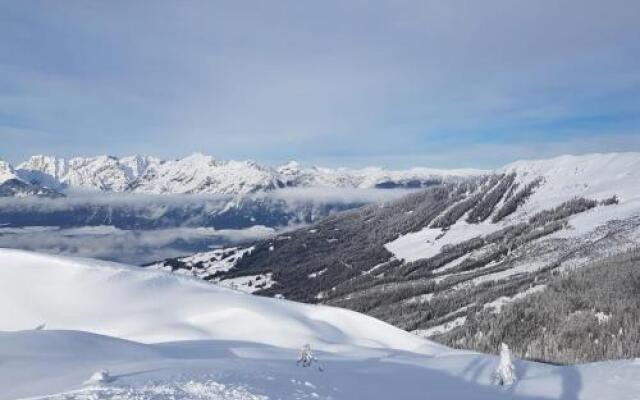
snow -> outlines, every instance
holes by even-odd
[[[266,274],[248,275],[240,277],[221,280],[215,280],[219,285],[228,288],[246,293],[251,293],[263,289],[267,289],[271,287],[276,283],[272,277],[273,273],[268,273]]]
[[[298,348],[304,341],[321,350],[336,351],[353,346],[365,346],[429,352],[438,351],[441,346],[416,340],[410,334],[370,317],[346,310],[328,307],[302,304],[281,300],[250,296],[193,278],[114,263],[45,255],[15,250],[0,249],[0,314],[13,317],[0,319],[0,330],[18,330],[29,329],[44,322],[48,329],[67,329],[85,331],[149,343],[165,341],[209,339],[230,340],[245,340],[275,346]],[[247,328],[249,326],[260,326],[260,336]]]
[[[512,385],[517,379],[516,370],[511,359],[511,355],[510,350],[506,344],[502,342],[501,346],[499,366],[495,372],[494,376],[494,380],[496,384],[501,385]]]
[[[434,336],[446,333],[452,330],[465,324],[467,318],[466,316],[462,316],[454,319],[445,323],[425,329],[411,331],[416,335],[422,337],[428,338]]]
[[[522,208],[507,219],[520,219],[539,210],[551,208],[575,197],[583,197],[596,200],[602,200],[617,194],[620,201],[619,205],[603,206],[589,212],[572,217],[570,221],[576,233],[588,231],[612,218],[628,216],[640,210],[640,193],[637,189],[640,181],[640,153],[622,153],[590,154],[578,156],[564,156],[543,160],[514,162],[497,171],[508,173],[515,172],[517,176],[516,181],[520,183],[520,187],[540,176],[544,178],[543,184],[537,189]]]
[[[247,194],[262,189],[271,189],[277,187],[277,174],[269,168],[263,167],[252,161],[218,161],[210,156],[197,153],[178,160],[163,162],[150,166],[135,184],[136,192],[161,194],[166,193],[201,193],[224,194]]]
[[[186,268],[174,270],[170,264],[164,261],[145,267],[151,269],[177,273],[183,275],[198,277],[220,286],[244,293],[252,293],[261,289],[267,289],[271,287],[276,283],[272,278],[273,273],[250,275],[227,279],[222,279],[213,276],[218,272],[224,272],[228,271],[237,265],[244,255],[253,251],[255,247],[253,246],[246,248],[242,248],[234,247],[217,249],[210,252],[199,253],[186,257],[178,258],[178,261],[184,263]]]
[[[324,274],[328,269],[326,268],[323,269],[309,274],[308,273],[308,278],[315,278]]]
[[[119,400],[288,399],[421,399],[428,393],[431,399],[478,400],[514,399],[531,400],[558,399],[608,399],[633,400],[640,368],[633,360],[563,367],[558,367],[514,360],[519,379],[506,391],[491,384],[491,377],[499,362],[497,357],[460,352],[434,357],[394,352],[350,355],[318,353],[324,372],[296,366],[297,351],[262,346],[253,343],[209,341],[167,343],[148,345],[81,332],[67,331],[25,331],[0,334],[0,391],[4,400],[31,397],[50,400]],[[84,384],[93,371],[102,369],[107,365],[113,379],[109,384]]]
[[[564,156],[546,160],[516,162],[494,171],[466,169],[446,170],[423,168],[413,168],[405,170],[389,170],[373,167],[359,169],[314,167],[304,168],[294,161],[274,169],[251,161],[223,161],[207,155],[196,153],[180,159],[165,161],[154,157],[137,155],[120,158],[111,156],[81,157],[67,159],[41,155],[34,156],[14,169],[8,163],[0,161],[0,183],[14,175],[26,181],[33,181],[53,189],[74,188],[120,192],[127,191],[150,194],[189,193],[243,195],[282,187],[370,189],[386,183],[400,184],[416,181],[423,182],[431,180],[454,180],[466,177],[484,175],[492,172],[505,173],[516,172],[520,187],[539,176],[545,177],[545,182],[530,200],[530,210],[568,200],[577,195],[600,199],[617,194],[623,202],[637,202],[640,196],[634,189],[640,177],[640,153],[623,153],[591,154],[579,156]],[[514,214],[515,219],[523,217]]]
[[[489,234],[511,224],[528,221],[529,217],[540,211],[553,208],[576,197],[583,197],[599,201],[616,195],[619,199],[619,204],[598,207],[570,217],[568,228],[558,231],[547,237],[548,239],[565,238],[574,238],[592,233],[612,220],[623,220],[635,217],[640,215],[640,153],[610,153],[606,154],[590,154],[578,156],[563,156],[545,160],[519,161],[494,171],[498,173],[517,173],[516,180],[520,189],[540,176],[544,181],[517,211],[499,223],[491,223],[489,219],[481,224],[468,224],[463,217],[446,231],[427,227],[419,231],[407,234],[399,237],[384,246],[395,256],[408,262],[435,256],[446,246]],[[485,279],[494,279],[520,272],[532,271],[540,267],[539,263],[530,263]],[[442,272],[458,264],[462,260],[455,260],[437,271]]]
[[[2,184],[7,181],[13,179],[20,179],[16,174],[16,172],[14,168],[8,163],[6,161],[0,160],[0,184]]]
[[[434,293],[427,293],[429,294],[424,294],[412,297],[404,301],[404,302],[408,304],[417,303],[425,303],[430,301],[434,297]]]
[[[433,270],[433,274],[438,274],[442,273],[459,266],[466,260],[472,257],[475,257],[476,254],[480,254],[485,251],[483,247],[481,249],[467,253],[466,254],[447,263],[440,267]]]
[[[289,167],[279,169],[289,173],[289,182],[294,182],[299,185],[313,187],[371,188],[377,185],[389,182],[400,183],[414,181],[426,181],[432,179],[442,179],[446,180],[487,174],[489,171],[473,169],[455,169],[449,170],[425,168],[413,168],[406,170],[387,170],[376,167],[370,167],[359,169],[339,168],[335,169],[315,167],[302,170],[298,164],[296,170]]]
[[[509,269],[480,276],[469,281],[465,284],[470,284],[477,285],[484,282],[501,280],[510,276],[522,273],[533,272],[544,268],[548,266],[548,263],[543,260],[525,260],[527,261],[517,263]]]
[[[498,357],[449,349],[355,312],[317,305],[306,305],[242,294],[186,277],[98,261],[47,256],[12,250],[0,250],[0,313],[0,374],[0,399],[95,400],[314,399],[420,399],[424,397],[455,400],[519,399],[524,400],[565,399],[582,400],[609,399],[628,400],[636,398],[640,366],[633,360],[560,367],[514,360],[519,379],[506,390],[491,384],[491,377],[499,363]],[[296,366],[298,351],[306,343],[310,344],[324,371]],[[108,370],[107,379],[91,379],[97,371]],[[43,322],[48,323],[45,330],[30,329]]]
[[[506,296],[502,296],[495,300],[484,305],[484,309],[490,309],[494,312],[498,313],[501,311],[502,307],[510,303],[524,298],[531,294],[538,293],[546,289],[546,285],[536,285],[526,290],[515,295],[510,297]]]
[[[164,161],[154,157],[137,155],[120,158],[111,156],[79,157],[65,159],[52,156],[36,155],[18,166],[16,174],[28,181],[35,181],[41,185],[55,189],[74,188],[104,191],[122,192],[127,191],[150,194],[201,194],[244,195],[283,187],[306,187],[366,189],[374,188],[380,183],[398,183],[439,179],[455,179],[466,176],[486,174],[486,171],[465,169],[457,170],[444,170],[420,168],[398,171],[390,171],[379,168],[353,169],[303,168],[296,162],[291,162],[275,169],[252,161],[224,161],[205,154],[195,153],[180,159]],[[2,167],[0,164],[0,184],[3,180]]]
[[[447,231],[439,228],[430,228],[426,227],[419,231],[400,236],[395,240],[389,243],[385,244],[385,248],[391,252],[396,258],[401,259],[407,262],[411,262],[420,259],[432,257],[440,253],[444,246],[458,243],[494,232],[502,228],[502,225],[498,224],[483,223],[479,224],[470,224],[462,219],[452,225]]]
[[[377,270],[381,268],[386,265],[387,265],[392,261],[396,259],[392,257],[389,261],[382,262],[375,265],[369,269],[362,272],[363,276],[365,274],[371,274],[375,272]]]
[[[194,275],[193,268],[196,268],[197,275],[201,277],[210,276],[218,272],[225,272],[233,268],[244,255],[253,251],[254,246],[246,248],[232,247],[214,250],[209,252],[197,253],[191,256],[178,258],[177,259],[191,269],[178,269],[175,273]],[[172,272],[172,267],[163,261],[158,263],[146,266],[148,268]]]
[[[67,160],[50,156],[38,155],[33,157],[18,166],[18,172],[29,178],[30,181],[35,180],[42,185],[56,189],[60,189],[68,186],[78,188],[121,192],[127,190],[134,180],[138,178],[140,173],[152,165],[158,164],[160,160],[150,157],[131,156],[121,159],[111,156],[101,156],[84,158],[78,157]]]
[[[611,314],[600,311],[599,311],[594,314],[599,324],[603,324],[608,322],[611,318]]]

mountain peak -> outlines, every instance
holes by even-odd
[[[297,161],[291,160],[277,168],[278,173],[289,176],[298,174],[301,170],[300,164]]]
[[[14,168],[9,163],[5,161],[0,159],[0,184],[1,184],[11,179],[19,179]]]

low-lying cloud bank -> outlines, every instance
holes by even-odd
[[[385,189],[369,188],[365,189],[349,188],[335,188],[310,187],[306,188],[290,188],[282,189],[254,196],[254,198],[269,198],[278,199],[293,203],[298,202],[335,203],[347,204],[352,203],[372,203],[392,201],[415,191],[415,189],[406,189],[402,188],[394,189]]]
[[[371,203],[391,201],[414,191],[410,189],[377,189],[331,188],[287,188],[240,197],[220,195],[186,194],[169,194],[157,195],[126,193],[94,192],[73,191],[67,193],[67,197],[57,198],[24,197],[18,198],[10,197],[0,198],[0,209],[7,210],[13,209],[18,210],[31,209],[35,211],[64,211],[87,205],[101,207],[99,206],[144,208],[150,206],[190,206],[206,204],[212,207],[223,207],[231,202],[236,203],[240,201],[282,201],[292,204],[310,203],[321,204],[338,204]]]
[[[75,256],[96,258],[138,264],[207,250],[213,247],[249,241],[266,237],[277,230],[288,229],[313,222],[332,213],[371,203],[381,203],[394,200],[411,192],[405,189],[290,188],[238,198],[227,196],[199,195],[155,195],[73,192],[65,198],[0,198],[0,246]]]
[[[178,228],[151,230],[123,230],[110,226],[96,226],[66,229],[49,227],[0,228],[0,247],[15,248],[57,254],[93,258],[137,264],[142,264],[163,259],[205,250],[223,245],[231,245],[268,237],[276,233],[274,229],[258,226],[246,229],[230,230],[217,230],[209,228]]]
[[[110,225],[122,229],[155,229],[185,227],[212,227],[218,229],[237,229],[260,225],[278,228],[299,224],[310,223],[336,212],[372,203],[386,202],[407,194],[409,190],[309,188],[305,189],[284,189],[242,197],[195,195],[153,195],[102,193],[71,193],[67,198],[0,198],[0,226],[11,227],[36,226],[52,226],[66,228],[89,226]]]

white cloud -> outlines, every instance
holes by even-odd
[[[0,247],[16,248],[56,254],[112,260],[136,264],[140,264],[191,253],[198,249],[203,250],[210,246],[238,243],[265,238],[273,234],[274,230],[263,227],[256,227],[238,230],[218,230],[203,228],[174,228],[143,231],[133,230],[122,230],[108,226],[64,229],[49,227],[0,228]]]
[[[202,223],[202,215],[219,211],[233,198],[226,196],[198,195],[152,195],[109,193],[76,192],[65,198],[50,199],[34,198],[0,198],[0,210],[10,221],[12,213],[27,213],[43,221],[51,220],[53,224],[57,220],[50,216],[60,212],[79,213],[79,207],[86,207],[94,212],[106,209],[113,211],[117,209],[125,210],[122,223],[127,222],[127,216],[146,217],[151,219],[171,207],[194,210],[193,220],[186,219],[177,221],[172,217],[165,224],[181,223],[186,226],[170,226],[160,229],[138,230],[126,230],[107,225],[70,227],[62,229],[56,226],[0,227],[0,247],[16,248],[60,254],[113,260],[139,264],[204,250],[212,246],[257,240],[273,234],[273,229],[262,227],[243,229],[218,229],[189,226]],[[292,211],[327,205],[365,203],[393,200],[407,193],[407,190],[306,188],[302,189],[287,189],[255,195],[255,199],[285,202]],[[292,229],[296,226],[289,226],[285,229]]]

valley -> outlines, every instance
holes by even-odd
[[[396,200],[339,213],[310,226],[262,240],[241,248],[242,254],[220,268],[217,260],[200,257],[168,260],[150,266],[163,270],[188,273],[222,285],[243,285],[245,290],[259,295],[282,297],[298,301],[328,304],[363,312],[406,330],[450,345],[464,347],[471,339],[461,339],[469,325],[489,309],[544,291],[556,276],[585,265],[636,249],[640,233],[640,195],[638,191],[640,156],[635,153],[593,155],[514,163],[491,174],[457,183],[442,184]],[[486,335],[491,332],[473,330],[473,334]]]

